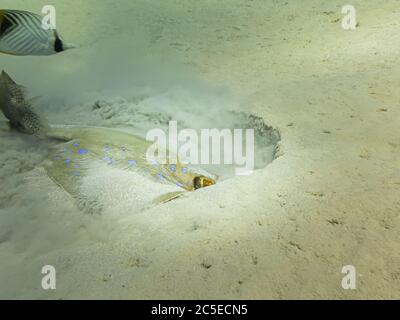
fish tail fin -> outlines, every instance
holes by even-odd
[[[4,115],[9,121],[11,127],[21,132],[29,134],[45,134],[48,129],[47,121],[34,110],[33,105],[37,102],[37,97],[26,101],[23,87],[18,85],[4,70],[0,75],[0,108]]]

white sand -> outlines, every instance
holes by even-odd
[[[230,108],[262,116],[267,124],[278,127],[282,133],[281,156],[270,165],[248,177],[237,177],[168,204],[145,211],[132,211],[128,201],[100,216],[85,215],[75,209],[72,201],[44,176],[39,167],[47,153],[46,144],[25,136],[0,132],[0,297],[61,299],[82,298],[350,298],[397,298],[400,287],[399,219],[400,207],[399,47],[399,1],[352,1],[358,10],[360,28],[356,31],[343,31],[340,26],[340,1],[206,1],[54,0],[58,13],[58,29],[68,41],[80,44],[80,49],[57,56],[42,58],[18,58],[0,55],[0,66],[43,98],[42,110],[55,123],[91,124],[129,127],[137,124],[132,105],[137,104],[152,114],[143,115],[146,124],[157,111],[156,123],[166,113],[176,112],[176,118],[207,127],[207,119],[200,111],[211,112],[211,123]],[[57,291],[45,291],[40,288],[41,266],[52,264],[57,268]],[[354,265],[358,272],[357,290],[348,291],[341,289],[342,265]],[[47,1],[2,0],[2,7],[38,11]],[[94,112],[90,108],[96,100],[110,100],[111,107]]]

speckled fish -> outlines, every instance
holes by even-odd
[[[33,110],[32,101],[25,99],[24,88],[16,83],[3,71],[0,77],[0,108],[8,119],[11,127],[23,133],[43,136],[63,141],[61,145],[57,146],[50,156],[45,167],[49,177],[70,194],[76,198],[82,198],[80,184],[90,172],[101,172],[104,168],[111,167],[121,170],[128,170],[161,184],[173,186],[175,191],[157,197],[156,203],[169,201],[178,197],[188,191],[193,191],[197,189],[210,186],[216,183],[215,178],[211,174],[197,170],[185,165],[179,161],[175,163],[159,163],[155,161],[148,163],[145,153],[152,144],[142,138],[130,133],[114,129],[104,128],[55,125],[48,125],[38,113]]]
[[[21,56],[44,56],[51,55],[62,52],[75,46],[64,42],[56,30],[52,29],[47,30],[42,27],[42,16],[27,11],[11,10],[0,10],[0,52],[7,54]]]

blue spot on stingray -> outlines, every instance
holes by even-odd
[[[129,167],[130,166],[134,166],[138,163],[134,160],[128,160]]]
[[[74,176],[78,176],[80,174],[76,171],[74,171],[73,174]]]
[[[76,169],[77,169],[81,166],[79,164],[75,164],[74,167]]]
[[[183,167],[181,171],[183,171],[181,172],[185,174],[189,171],[188,170],[186,167]]]
[[[79,149],[78,152],[79,155],[84,155],[88,153],[89,151],[86,149]]]
[[[111,165],[113,162],[112,158],[108,157],[104,157],[103,159],[107,164]]]
[[[71,161],[70,159],[66,159],[65,162],[66,163],[68,164],[72,162]]]
[[[170,166],[170,171],[175,172],[177,171],[177,166],[178,165],[174,164]]]
[[[105,151],[103,152],[110,152],[111,150],[111,148],[107,146],[105,146],[103,150]]]
[[[77,142],[73,144],[73,147],[79,147],[79,142]]]
[[[179,182],[175,184],[177,185],[177,186],[182,188],[183,186],[183,184]]]

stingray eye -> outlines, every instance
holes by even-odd
[[[213,179],[207,177],[201,176],[197,176],[199,177],[195,177],[193,181],[194,188],[195,190],[213,185],[216,183]]]
[[[56,38],[54,44],[54,50],[58,53],[63,52],[64,50],[63,44],[61,39],[59,37],[57,33],[55,31],[55,36]]]
[[[196,189],[202,188],[202,186],[201,177],[195,177],[193,181],[193,185],[195,190],[198,190]]]

